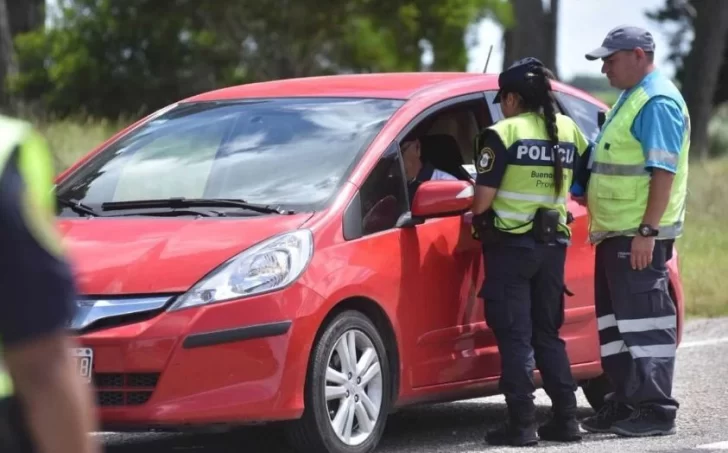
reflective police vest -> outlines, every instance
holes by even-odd
[[[55,202],[53,186],[53,177],[54,171],[52,158],[43,138],[28,123],[0,115],[0,176],[4,173],[7,164],[16,149],[20,149],[18,160],[19,170],[26,184],[22,202],[24,217],[31,232],[40,243],[51,253],[61,254],[60,241],[54,226],[55,218]],[[0,332],[0,399],[7,398],[13,394],[13,385],[2,360],[2,332]],[[1,304],[9,301],[0,301]]]
[[[562,161],[563,173],[563,182],[561,192],[556,194],[554,188],[554,171],[550,139],[546,131],[544,118],[540,113],[526,113],[502,120],[489,127],[498,134],[507,151],[508,163],[500,186],[492,203],[492,209],[496,212],[495,227],[513,234],[526,233],[532,229],[532,220],[538,208],[543,207],[557,210],[560,215],[559,230],[569,236],[571,232],[567,224],[566,198],[572,179],[575,159],[584,153],[588,145],[586,139],[572,119],[565,115],[557,114],[556,119],[559,140],[558,155]],[[481,150],[478,166],[482,168],[492,167],[493,151],[486,148]]]
[[[688,158],[690,143],[690,118],[685,102],[676,87],[668,80],[654,74],[628,94],[623,93],[617,104],[617,111],[610,110],[607,115],[603,131],[597,139],[587,192],[587,201],[590,217],[590,241],[596,243],[610,236],[633,236],[642,222],[649,195],[650,173],[645,170],[646,159],[641,145],[630,132],[633,122],[644,105],[654,96],[666,96],[674,100],[681,106],[687,126],[683,132],[682,144],[668,204],[660,222],[658,238],[678,238],[682,233],[685,211],[685,202],[687,190]],[[655,157],[664,157],[665,150],[650,150],[648,154]]]

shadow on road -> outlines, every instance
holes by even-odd
[[[456,451],[466,445],[483,445],[483,436],[486,429],[497,426],[505,417],[505,405],[472,401],[464,401],[456,403],[451,403],[408,408],[390,416],[384,435],[377,452],[389,452]],[[164,433],[134,434],[126,436],[114,436],[106,441],[106,453],[164,453],[186,451],[205,453],[238,453],[242,451],[249,453],[293,453],[286,443],[278,426],[267,426],[254,428],[242,428],[223,433],[194,433],[178,434]],[[547,421],[549,408],[542,406],[538,408],[540,420]],[[590,408],[580,408],[578,416],[583,418],[593,413]]]

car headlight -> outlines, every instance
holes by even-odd
[[[242,252],[220,266],[196,284],[187,292],[178,298],[169,309],[173,310],[214,303],[281,289],[297,279],[305,269],[313,254],[313,236],[309,230],[298,230],[268,239]]]

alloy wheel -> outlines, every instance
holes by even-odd
[[[325,396],[331,427],[342,442],[349,446],[359,445],[367,440],[374,430],[382,406],[383,380],[379,356],[370,338],[360,330],[351,329],[345,332],[338,338],[328,360],[326,373]]]

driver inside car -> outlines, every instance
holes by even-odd
[[[416,191],[423,182],[430,180],[457,180],[459,179],[449,173],[434,167],[431,163],[422,161],[421,142],[417,137],[404,140],[401,149],[405,171],[405,175],[407,179],[408,191],[411,203],[414,198]]]

